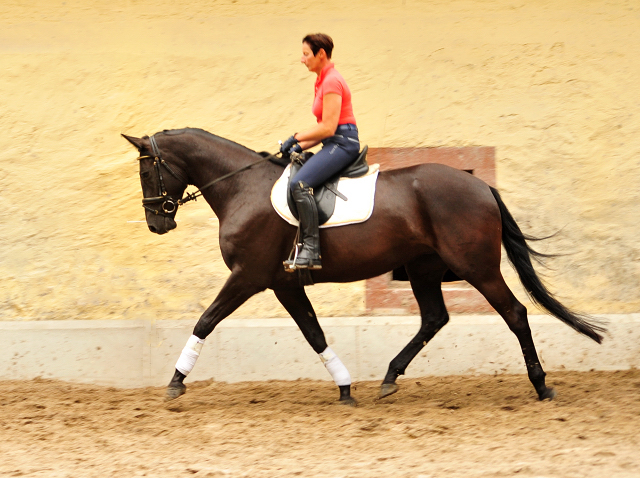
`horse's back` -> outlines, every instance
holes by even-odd
[[[397,193],[401,190],[412,196],[421,207],[429,207],[431,213],[436,215],[445,214],[449,218],[451,214],[467,211],[475,211],[479,208],[489,208],[494,211],[498,211],[497,205],[489,187],[485,182],[466,171],[459,170],[446,165],[435,163],[429,163],[409,167],[386,171],[380,173],[380,185]]]
[[[499,208],[488,185],[483,181],[469,173],[442,164],[430,163],[380,173],[380,185],[385,193],[375,201],[384,202],[389,200],[400,213],[412,218],[415,227],[428,236],[435,249],[457,248],[456,244],[475,242],[490,237],[493,244],[498,237],[498,249],[500,235],[488,234],[489,230],[501,232],[501,224]]]

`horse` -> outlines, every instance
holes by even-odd
[[[421,350],[449,320],[441,289],[443,274],[450,271],[476,288],[504,320],[519,342],[529,378],[540,400],[553,399],[557,392],[545,383],[545,373],[540,363],[532,337],[525,306],[520,303],[505,282],[500,270],[502,245],[522,284],[533,302],[578,332],[601,344],[605,330],[601,322],[588,315],[575,312],[561,304],[540,280],[531,259],[541,261],[547,256],[533,249],[528,242],[537,238],[523,234],[496,189],[468,173],[441,164],[423,164],[379,173],[376,186],[374,210],[369,219],[362,223],[321,229],[322,269],[306,272],[314,283],[359,281],[378,276],[404,266],[419,307],[421,322],[418,332],[390,363],[377,398],[388,396],[398,391],[397,379]],[[276,213],[269,200],[272,187],[283,172],[285,163],[236,143],[200,129],[187,128],[164,131],[140,138],[123,135],[139,152],[139,167],[146,221],[151,232],[163,235],[176,227],[175,217],[180,206],[202,195],[219,220],[219,240],[221,255],[231,274],[214,300],[199,319],[183,354],[192,367],[206,338],[220,322],[256,293],[271,289],[298,326],[311,347],[321,357],[339,389],[338,403],[355,405],[348,371],[329,347],[300,276],[284,271],[283,262],[288,256],[297,231]],[[166,391],[167,400],[175,399],[187,391],[183,380],[191,369],[180,371],[177,365]],[[199,189],[182,197],[188,184]],[[335,373],[335,360],[342,368]]]

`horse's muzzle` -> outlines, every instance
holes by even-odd
[[[176,228],[177,225],[174,219],[168,217],[164,217],[154,216],[155,221],[151,221],[147,220],[148,227],[151,232],[161,235],[166,233]]]

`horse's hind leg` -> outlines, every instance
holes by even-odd
[[[351,378],[349,372],[339,358],[328,346],[324,335],[312,306],[303,288],[293,288],[291,289],[280,289],[274,290],[275,295],[292,317],[315,352],[319,354],[320,358],[338,386],[340,391],[339,403],[353,406],[357,404],[350,394]]]
[[[526,307],[519,302],[508,287],[499,270],[495,270],[486,275],[490,276],[480,281],[469,278],[469,282],[480,291],[492,306],[503,318],[518,340],[525,360],[529,378],[541,400],[554,398],[556,394],[553,388],[547,387],[545,383],[545,374],[539,361],[533,340],[528,320]]]
[[[398,376],[404,374],[408,365],[422,349],[449,320],[448,314],[445,306],[441,288],[441,281],[447,267],[438,255],[423,256],[405,265],[412,289],[419,306],[421,318],[421,327],[416,335],[390,363],[389,368],[380,389],[379,398],[383,398],[396,392],[398,388],[396,381]]]

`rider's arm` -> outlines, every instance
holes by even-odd
[[[323,140],[335,134],[338,125],[342,104],[342,97],[336,93],[328,93],[323,96],[323,102],[322,119],[317,125],[310,129],[302,132],[296,133],[295,137],[299,142],[302,149],[305,150],[317,145]]]

